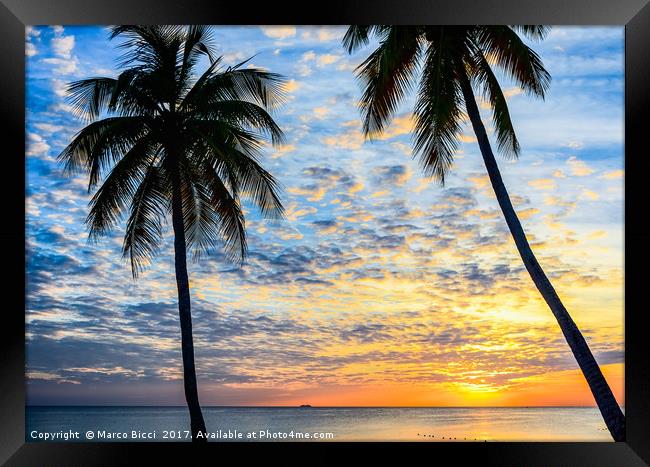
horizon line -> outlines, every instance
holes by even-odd
[[[307,404],[307,407],[300,405],[202,405],[201,408],[389,408],[442,409],[450,409],[459,408],[466,409],[501,408],[505,409],[510,408],[598,408],[597,405],[530,405],[496,406],[393,406],[364,406],[330,405],[313,405]],[[169,405],[109,404],[102,405],[92,404],[25,404],[25,408],[32,407],[131,407],[140,408],[144,407],[159,408],[187,408],[187,405]],[[625,405],[620,406],[625,408]]]

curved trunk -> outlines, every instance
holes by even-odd
[[[513,207],[502,179],[483,124],[468,78],[464,74],[461,78],[461,86],[468,114],[478,141],[492,186],[520,255],[530,276],[554,315],[588,384],[608,428],[615,441],[625,441],[625,418],[611,390],[579,329],[570,316],[538,262],[526,238],[524,231]]]
[[[192,442],[204,442],[208,440],[205,436],[197,438],[199,431],[205,434],[206,429],[201,409],[199,403],[194,357],[189,281],[186,262],[186,247],[184,223],[182,209],[180,181],[178,176],[174,181],[172,205],[172,220],[174,233],[175,265],[180,320],[185,397],[190,414]]]

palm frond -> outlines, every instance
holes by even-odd
[[[118,47],[125,50],[119,61],[119,67],[126,67],[135,66],[148,69],[160,69],[170,65],[170,61],[176,64],[178,60],[178,51],[182,43],[183,30],[182,26],[158,25],[123,25],[113,27],[109,36],[111,40],[121,36],[125,40]]]
[[[220,227],[220,219],[212,201],[211,194],[203,182],[204,177],[200,172],[202,168],[196,166],[195,161],[187,158],[183,162],[180,175],[181,185],[181,202],[186,241],[188,249],[192,251],[194,259],[198,260],[203,253],[208,253],[210,249],[214,247],[217,241],[221,239]]]
[[[226,254],[229,260],[242,264],[245,259],[247,252],[247,244],[245,224],[245,220],[239,199],[230,192],[218,175],[209,165],[207,161],[203,161],[200,172],[202,184],[209,194],[210,202],[210,206],[214,211],[218,219],[218,226],[219,236],[223,243]]]
[[[539,25],[512,25],[511,28],[515,31],[522,34],[529,39],[536,41],[540,41],[546,38],[551,29],[551,26]]]
[[[453,162],[454,153],[458,147],[458,140],[460,133],[462,94],[456,78],[457,65],[453,52],[447,45],[451,38],[445,36],[444,30],[440,29],[438,39],[428,47],[415,110],[414,154],[419,155],[420,163],[426,175],[434,177],[444,184],[446,174]]]
[[[157,253],[162,235],[163,222],[169,209],[169,187],[162,169],[151,165],[147,170],[143,180],[139,185],[132,201],[123,244],[123,257],[128,257],[131,265],[133,277],[137,278],[140,272],[147,267],[151,260]]]
[[[197,130],[197,136],[205,143],[194,155],[206,161],[211,168],[223,179],[227,180],[229,185],[235,188],[234,193],[250,200],[259,208],[261,213],[266,218],[279,220],[284,215],[284,208],[280,199],[281,186],[277,180],[256,161],[254,157],[219,138],[215,138],[208,128],[208,131]]]
[[[206,25],[192,25],[186,30],[183,45],[183,63],[184,67],[188,67],[185,72],[191,71],[191,66],[195,64],[199,56],[204,55],[212,62],[216,59],[213,51],[213,47],[211,30]]]
[[[420,51],[420,45],[419,32],[417,28],[401,26],[393,26],[388,31],[385,38],[380,45],[357,69],[358,77],[365,86],[364,92],[360,104],[362,110],[364,133],[368,136],[383,130],[387,122],[394,114],[398,105],[405,93],[411,89],[413,77]]]
[[[264,142],[259,132],[222,120],[214,120],[202,119],[200,120],[188,120],[187,124],[190,131],[199,134],[208,134],[216,141],[220,141],[227,146],[231,146],[254,160],[259,161],[263,157]]]
[[[221,241],[229,258],[240,263],[246,255],[245,221],[240,199],[251,200],[267,218],[280,218],[283,212],[279,183],[258,162],[267,139],[273,144],[282,143],[284,134],[269,113],[284,100],[284,77],[261,69],[245,68],[246,62],[220,70],[221,58],[213,55],[209,26],[129,26],[113,27],[110,37],[123,39],[117,47],[123,50],[118,66],[123,68],[117,78],[91,78],[71,83],[69,98],[76,115],[92,122],[77,134],[59,156],[66,174],[81,172],[89,174],[89,191],[103,179],[103,183],[91,200],[86,221],[91,241],[107,234],[128,211],[122,254],[130,260],[133,276],[137,276],[157,253],[164,223],[172,208],[172,193],[179,193],[187,246],[196,253],[207,251]],[[195,65],[204,54],[211,62],[197,80],[193,79]]]
[[[121,158],[138,140],[146,135],[148,130],[146,117],[109,117],[90,124],[77,133],[70,144],[59,154],[58,160],[64,163],[64,173],[68,175],[81,172],[89,172],[89,190],[98,183],[101,176],[110,166]]]
[[[212,76],[217,68],[221,64],[222,58],[221,56],[211,61],[209,66],[185,93],[179,106],[179,110],[188,111],[194,107],[192,106],[204,102],[200,99],[194,97],[202,92],[205,82]]]
[[[492,110],[493,121],[497,137],[498,149],[503,155],[517,157],[520,150],[519,144],[510,115],[506,99],[504,95],[501,87],[488,62],[479,49],[472,57],[474,62],[471,68],[471,76],[475,84],[481,88],[483,96],[489,103]]]
[[[376,35],[381,36],[387,32],[391,26],[375,25],[352,25],[347,30],[342,40],[343,45],[346,50],[351,53],[365,46],[369,43],[371,36]]]
[[[517,82],[525,92],[543,98],[550,84],[551,76],[545,68],[539,55],[523,43],[517,34],[509,26],[484,26],[478,28],[475,37],[475,45],[480,48],[488,59],[493,59],[496,65],[503,69],[506,74]]]
[[[138,87],[148,92],[155,101],[166,104],[171,107],[175,105],[179,91],[184,85],[185,77],[181,76],[181,70],[183,55],[183,46],[186,28],[180,26],[156,25],[152,26],[123,26],[113,27],[110,39],[120,36],[125,40],[117,46],[126,50],[119,60],[119,67],[128,68],[139,72],[140,81],[145,81]]]
[[[155,84],[151,72],[144,71],[137,68],[131,68],[122,72],[118,77],[109,103],[108,110],[117,114],[125,116],[147,115],[151,116],[156,115],[161,113],[163,109]]]
[[[183,54],[177,92],[177,100],[188,91],[191,85],[188,78],[191,76],[193,69],[201,55],[206,55],[212,64],[215,60],[213,49],[211,30],[207,26],[201,25],[193,25],[188,27],[184,34],[183,48]]]
[[[283,144],[284,140],[284,134],[280,128],[271,116],[265,109],[254,103],[240,100],[225,100],[212,103],[208,103],[196,108],[193,114],[193,119],[202,120],[209,122],[219,121],[229,124],[232,128],[256,130],[260,136],[265,136],[269,137],[273,145]]]
[[[119,222],[126,207],[132,200],[138,188],[142,182],[147,169],[154,161],[157,145],[150,138],[143,138],[137,142],[113,168],[89,203],[89,213],[86,219],[90,240],[97,240],[99,236],[104,236]]]
[[[104,77],[98,77],[75,81],[69,84],[67,88],[67,100],[72,108],[73,115],[84,121],[92,121],[105,113],[116,113],[123,116],[152,115],[161,110],[161,108],[154,99],[152,93],[146,90],[147,86],[146,81],[148,77],[146,73],[136,69],[129,69],[121,72],[117,79]]]
[[[282,75],[255,68],[232,68],[225,71],[213,74],[201,83],[201,88],[194,90],[196,86],[191,90],[192,96],[191,104],[195,106],[202,102],[208,103],[223,100],[242,100],[252,102],[262,106],[266,109],[273,110],[284,102],[286,96],[284,86],[286,80]]]
[[[67,99],[72,108],[73,115],[82,120],[88,121],[93,120],[98,117],[101,113],[108,111],[110,102],[118,83],[116,79],[104,77],[96,77],[75,81],[69,84],[67,88]]]

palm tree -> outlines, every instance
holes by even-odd
[[[538,55],[521,40],[517,32],[533,40],[542,40],[550,28],[542,26],[379,26],[350,26],[343,39],[343,45],[350,53],[366,45],[373,36],[379,40],[379,45],[356,70],[365,88],[361,101],[364,134],[368,137],[380,133],[388,124],[402,98],[412,89],[419,67],[421,71],[414,113],[413,156],[418,156],[426,175],[435,177],[444,184],[445,176],[451,168],[464,115],[463,104],[471,122],[493,189],[519,253],[533,281],[554,315],[586,379],[611,435],[617,441],[625,440],[625,418],[584,338],[564,306],[534,255],[506,190],[475,100],[474,87],[482,94],[491,106],[498,149],[504,154],[517,157],[520,149],[504,95],[492,68],[497,67],[510,77],[527,93],[543,99],[551,79]]]
[[[180,321],[185,395],[190,415],[193,442],[206,439],[197,434],[206,430],[199,402],[194,359],[189,281],[186,258],[188,248],[197,257],[219,244],[224,247],[227,259],[242,263],[247,249],[242,199],[253,202],[267,219],[283,216],[278,183],[258,162],[265,137],[274,144],[282,142],[283,133],[268,112],[283,100],[284,77],[256,68],[242,68],[243,63],[225,69],[214,54],[209,29],[199,26],[119,26],[112,29],[110,38],[124,38],[119,47],[125,50],[119,64],[121,72],[117,78],[96,77],[73,82],[68,87],[70,104],[78,116],[89,122],[59,155],[67,174],[85,173],[89,175],[89,192],[103,179],[103,183],[91,199],[86,223],[91,240],[106,235],[128,214],[123,245],[123,257],[129,258],[134,280],[158,252],[164,226],[171,213],[174,238],[175,266]],[[194,71],[201,57],[210,62],[204,72],[196,78]]]

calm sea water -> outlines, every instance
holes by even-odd
[[[214,441],[303,441],[316,435],[318,441],[469,441],[612,441],[598,410],[593,408],[315,408],[204,407],[203,411],[207,429],[212,435]],[[88,441],[86,433],[91,431],[94,441],[116,442],[129,441],[187,441],[185,430],[189,430],[189,416],[185,407],[39,407],[26,408],[26,441],[31,442],[44,441],[47,433],[60,443],[68,433],[68,442]],[[71,438],[70,432],[79,432],[79,439]]]

